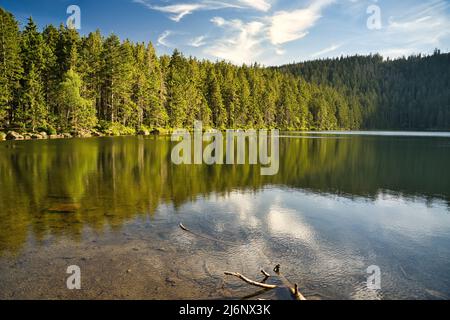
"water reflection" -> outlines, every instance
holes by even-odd
[[[76,237],[85,225],[100,231],[106,226],[116,227],[138,215],[154,215],[159,205],[172,202],[176,208],[188,201],[194,201],[199,196],[206,196],[212,193],[226,194],[235,190],[258,190],[271,185],[309,190],[315,193],[346,196],[353,199],[362,197],[376,201],[381,193],[388,193],[395,199],[399,197],[426,199],[428,205],[438,200],[448,205],[450,197],[450,171],[446,169],[450,161],[450,147],[447,140],[436,138],[421,138],[359,137],[344,139],[329,138],[323,139],[294,138],[280,140],[280,173],[273,177],[261,177],[257,166],[173,166],[170,162],[171,142],[164,138],[114,138],[62,141],[45,141],[5,143],[0,144],[0,219],[0,252],[18,250],[26,240],[30,231],[38,241],[48,234],[66,234]],[[58,208],[74,208],[73,215],[57,214]]]
[[[173,143],[168,138],[105,138],[78,140],[8,142],[0,144],[0,256],[19,255],[31,248],[49,246],[48,239],[64,238],[89,248],[92,236],[86,236],[87,229],[106,238],[120,230],[147,240],[195,248],[195,252],[179,254],[179,262],[195,265],[189,258],[204,259],[203,270],[193,271],[201,281],[204,269],[217,271],[227,265],[249,271],[281,261],[286,265],[286,275],[294,279],[303,279],[303,285],[311,295],[320,291],[320,296],[336,298],[383,298],[364,288],[364,269],[374,263],[387,272],[383,294],[394,298],[449,296],[450,284],[445,273],[450,268],[450,220],[449,216],[450,190],[450,143],[447,137],[335,136],[331,135],[305,136],[291,134],[280,140],[280,173],[274,177],[261,176],[259,166],[175,166],[169,161]],[[203,233],[217,235],[236,244],[228,247],[202,243],[192,245],[192,239],[182,236],[176,226],[181,219]],[[221,286],[219,273],[211,272],[213,281],[204,279],[203,285]],[[152,256],[163,264],[166,257],[155,252]],[[154,228],[152,233],[144,232],[139,228]]]

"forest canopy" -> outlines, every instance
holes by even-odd
[[[202,120],[205,127],[224,128],[275,128],[291,130],[348,130],[355,129],[450,130],[450,54],[437,51],[431,56],[415,56],[394,60],[384,60],[380,55],[346,57],[308,62],[271,68],[254,65],[237,66],[223,61],[212,62],[184,56],[176,49],[171,56],[158,56],[152,43],[136,43],[120,39],[114,34],[104,37],[99,30],[82,37],[76,30],[48,25],[41,32],[31,17],[21,30],[14,16],[0,7],[0,129],[36,132],[82,134],[94,130],[115,134],[131,134],[143,129],[192,127],[195,120]]]

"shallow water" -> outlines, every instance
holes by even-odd
[[[138,137],[8,142],[0,143],[0,298],[92,298],[196,299],[291,298],[285,289],[264,292],[223,275],[223,271],[236,271],[256,280],[261,280],[260,268],[270,271],[278,262],[288,283],[298,283],[304,295],[310,299],[450,299],[450,170],[450,134],[364,133],[343,134],[332,132],[326,134],[308,133],[283,133],[280,139],[280,173],[272,177],[261,177],[259,166],[176,166],[171,164],[170,155],[173,144],[168,138]],[[77,264],[82,270],[82,291],[71,291],[66,288],[66,267]],[[381,270],[381,291],[367,289],[367,267],[377,265]],[[179,229],[180,221],[197,235]],[[268,282],[287,284],[275,277]]]

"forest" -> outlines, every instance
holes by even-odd
[[[43,132],[52,135],[65,133],[78,136],[88,136],[94,133],[113,135],[130,135],[142,132],[165,132],[173,128],[191,128],[195,120],[202,120],[205,128],[277,128],[285,130],[356,130],[360,129],[431,130],[450,130],[450,54],[437,51],[428,57],[419,55],[395,60],[385,59],[378,55],[345,57],[307,62],[277,67],[264,67],[257,64],[237,66],[223,61],[213,62],[185,56],[176,49],[171,56],[165,55],[158,56],[153,45],[122,40],[113,34],[105,37],[99,30],[82,37],[77,31],[63,26],[47,26],[40,30],[31,17],[22,29],[12,14],[0,8],[0,131]]]

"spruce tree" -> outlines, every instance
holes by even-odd
[[[4,126],[6,127],[10,125],[14,118],[14,114],[17,109],[18,102],[17,99],[17,93],[20,89],[20,85],[19,81],[22,75],[22,63],[20,55],[20,36],[17,22],[13,16],[13,15],[0,8],[0,94],[0,127]]]

